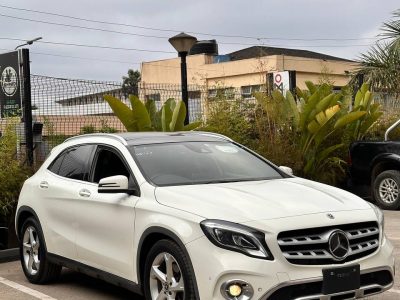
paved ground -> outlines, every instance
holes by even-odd
[[[84,275],[64,269],[60,281],[50,285],[41,286],[29,284],[22,273],[19,262],[8,263],[0,264],[0,300],[33,300],[37,299],[50,300],[88,300],[122,300],[126,299],[135,300],[144,300],[144,298],[125,290],[106,283],[102,281],[88,277]],[[386,220],[386,231],[389,238],[396,247],[395,256],[399,258],[397,261],[397,270],[400,270],[400,212],[385,212]],[[375,300],[381,299],[388,300],[396,300],[400,299],[400,272],[396,273],[395,285],[392,290],[378,296],[369,298]]]

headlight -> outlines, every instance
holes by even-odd
[[[247,226],[220,220],[206,220],[200,223],[202,229],[205,234],[212,243],[217,246],[225,249],[242,253],[248,256],[253,257],[270,260],[274,259],[266,244],[265,239],[265,234],[253,228]]]
[[[373,209],[377,217],[380,229],[381,235],[381,243],[383,242],[384,238],[384,214],[380,208],[375,205],[371,203],[369,203],[370,205]]]

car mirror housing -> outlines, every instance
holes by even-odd
[[[99,184],[98,185],[98,193],[122,193],[133,194],[134,190],[134,189],[129,188],[129,182],[127,177],[122,175],[117,175],[115,176],[107,177],[100,180]]]
[[[284,172],[290,175],[294,175],[292,168],[285,166],[279,166],[279,169]]]

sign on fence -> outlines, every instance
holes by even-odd
[[[0,54],[0,118],[11,116],[19,115],[21,112],[21,105],[22,101],[21,96],[21,84],[20,75],[19,60],[18,51],[14,51],[8,53]]]

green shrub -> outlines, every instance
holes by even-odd
[[[22,159],[17,159],[17,137],[15,129],[15,123],[7,126],[6,130],[3,132],[3,136],[0,139],[0,216],[6,219],[10,218],[15,211],[18,199],[19,193],[24,182],[31,173],[30,169],[21,165]]]
[[[384,115],[372,126],[370,130],[366,135],[364,139],[366,140],[377,141],[383,141],[386,130],[400,118],[399,112],[395,113],[397,112],[393,113],[388,113]],[[399,141],[400,139],[400,126],[399,126],[393,130],[389,135],[389,139]]]
[[[350,108],[351,94],[346,89],[339,93],[333,93],[331,86],[327,84],[315,85],[310,82],[306,82],[308,89],[303,91],[297,90],[299,102],[297,103],[291,93],[287,92],[285,98],[280,91],[274,91],[270,97],[263,94],[256,95],[258,101],[266,116],[261,124],[266,123],[264,133],[277,154],[293,155],[301,164],[289,165],[296,170],[298,175],[311,179],[331,184],[336,184],[344,178],[345,174],[346,159],[348,148],[351,142],[364,138],[372,126],[382,115],[379,105],[372,103],[373,98],[368,85],[364,84],[355,96],[354,103]]]
[[[80,133],[83,134],[87,134],[96,133],[96,129],[95,126],[91,125],[87,125],[82,127],[81,126]]]
[[[289,91],[285,97],[278,91],[274,91],[271,96],[264,93],[255,93],[258,105],[251,107],[242,100],[232,101],[220,99],[209,104],[209,111],[205,129],[226,135],[252,149],[278,165],[285,165],[291,167],[296,175],[322,182],[336,185],[344,179],[348,148],[351,142],[365,138],[382,114],[378,105],[372,103],[372,96],[368,89],[368,85],[364,85],[358,92],[354,101],[354,105],[350,109],[351,93],[345,90],[340,93],[333,93],[331,86],[327,84],[315,85],[307,81],[308,89],[303,91],[298,90],[298,102]]]
[[[109,126],[107,120],[103,119],[100,120],[101,126],[98,132],[105,133],[115,133],[119,131],[115,128]]]
[[[258,137],[255,126],[255,119],[254,104],[243,102],[239,100],[235,101],[228,100],[221,98],[217,100],[213,99],[212,103],[209,103],[208,108],[207,121],[205,126],[201,130],[222,134],[250,148],[254,149],[257,143]]]

